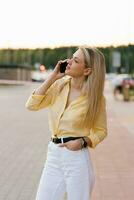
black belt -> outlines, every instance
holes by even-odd
[[[78,139],[83,137],[72,137],[60,138],[56,137],[52,138],[51,136],[51,141],[57,144],[58,143],[65,143],[71,140],[73,140]]]

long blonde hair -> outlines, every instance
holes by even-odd
[[[92,70],[91,74],[87,75],[84,82],[82,90],[87,96],[89,100],[87,106],[87,113],[85,114],[85,118],[83,119],[84,125],[84,127],[88,127],[93,128],[96,121],[101,108],[102,100],[104,100],[103,92],[104,88],[105,77],[106,69],[105,62],[105,58],[102,52],[101,52],[96,48],[83,47],[79,47],[79,49],[83,52],[85,63],[85,68],[92,68]]]

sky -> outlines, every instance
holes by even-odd
[[[134,14],[133,10],[134,6],[134,0],[0,0],[0,48],[43,48],[50,47],[52,48],[61,46],[80,45],[103,46],[108,46],[112,45],[114,46],[123,45],[134,44]]]

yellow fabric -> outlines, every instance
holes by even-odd
[[[76,100],[72,101],[70,105],[66,109],[66,105],[69,93],[70,88],[70,84],[71,77],[67,76],[57,80],[50,86],[45,94],[46,95],[35,95],[35,90],[33,90],[25,105],[27,109],[31,110],[32,111],[37,111],[43,108],[48,108],[49,110],[48,115],[49,113],[49,126],[51,133],[53,137],[56,136],[58,137],[63,136],[72,136],[74,137],[85,136],[89,137],[92,143],[92,148],[95,148],[97,144],[98,144],[106,137],[107,133],[107,128],[106,109],[105,96],[103,99],[100,115],[97,120],[95,124],[95,128],[93,129],[85,128],[83,129],[80,125],[80,121],[83,119],[86,107],[86,103],[88,100],[86,96],[79,96]]]

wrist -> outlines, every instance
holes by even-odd
[[[82,137],[82,141],[81,144],[82,148],[86,148],[88,145],[87,141],[86,141],[85,137]]]
[[[81,137],[81,149],[84,148],[84,141]]]
[[[92,143],[90,139],[91,138],[85,137],[84,138],[86,141],[89,147],[92,147]]]
[[[52,72],[48,77],[48,79],[49,79],[53,82],[55,82],[57,79],[56,75]]]

